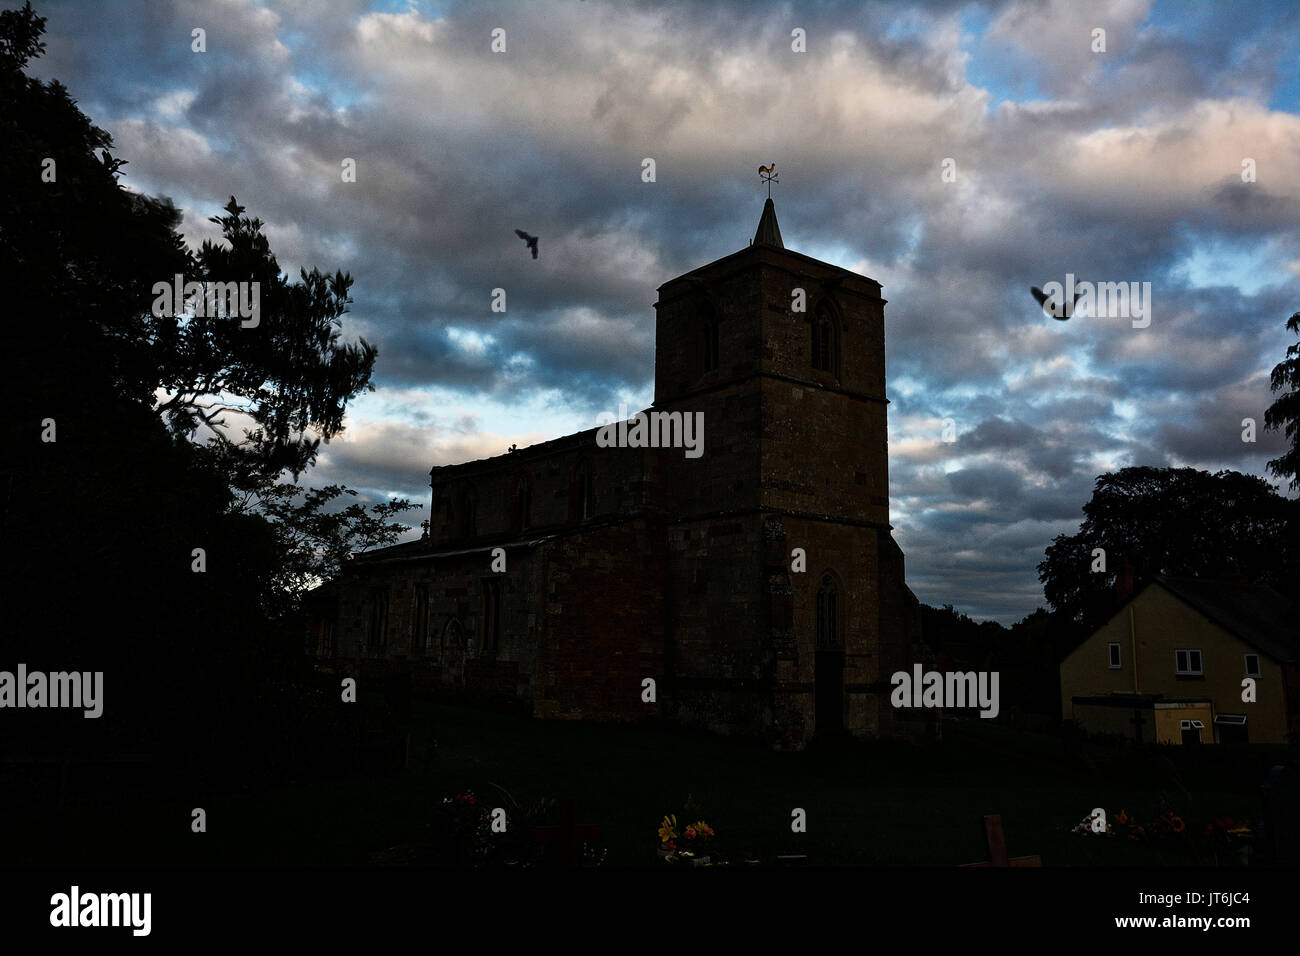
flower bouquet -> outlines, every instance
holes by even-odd
[[[685,826],[679,826],[676,815],[665,815],[658,830],[659,842],[658,856],[669,864],[690,865],[714,865],[713,850],[716,832],[703,818]]]

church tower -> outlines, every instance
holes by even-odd
[[[815,735],[914,736],[928,732],[925,720],[891,710],[889,676],[921,660],[918,604],[904,583],[902,553],[890,536],[885,382],[884,305],[879,282],[785,248],[772,200],[768,198],[750,246],[663,284],[656,307],[656,410],[704,413],[704,454],[698,459],[671,460],[665,478],[669,509],[666,659],[667,692],[674,718],[725,732],[761,732],[779,745],[800,747]]]

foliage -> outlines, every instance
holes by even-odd
[[[1189,850],[1196,853],[1198,858],[1205,854],[1216,862],[1230,858],[1243,865],[1249,864],[1258,830],[1245,821],[1227,816],[1216,818],[1202,828],[1191,822],[1183,815],[1177,814],[1170,805],[1162,801],[1153,812],[1144,818],[1136,813],[1131,815],[1123,808],[1116,812],[1108,812],[1104,830],[1095,830],[1091,816],[1085,818],[1070,831],[1100,839],[1150,844],[1171,849]]]
[[[273,594],[277,596],[279,613],[287,613],[297,609],[304,593],[321,582],[336,577],[353,554],[395,542],[406,530],[406,526],[390,519],[417,506],[405,498],[377,503],[369,507],[356,503],[328,510],[342,496],[356,496],[357,492],[338,484],[304,490],[294,483],[281,482],[264,489],[259,504],[260,512],[272,523],[279,550],[279,558],[273,574]]]
[[[356,344],[340,343],[341,316],[347,312],[353,279],[340,271],[330,278],[317,270],[300,270],[300,282],[289,283],[261,231],[263,221],[243,215],[244,209],[232,195],[223,215],[209,220],[221,226],[226,247],[206,240],[193,260],[200,281],[258,283],[260,314],[258,326],[248,328],[231,316],[205,314],[150,317],[146,337],[152,346],[159,375],[154,385],[170,395],[158,406],[176,432],[193,435],[202,423],[211,433],[211,440],[236,446],[253,474],[271,478],[288,469],[296,477],[314,462],[320,442],[341,432],[346,404],[361,391],[373,388],[369,380],[378,351],[363,339]],[[226,433],[227,416],[234,413],[249,419],[255,427],[244,430],[244,440],[236,445]]]
[[[1271,391],[1284,391],[1265,412],[1265,427],[1272,430],[1282,428],[1286,437],[1291,443],[1290,449],[1278,458],[1270,461],[1267,466],[1272,474],[1280,478],[1289,478],[1289,485],[1292,490],[1300,488],[1300,341],[1288,347],[1285,360],[1273,368],[1270,383]],[[1300,336],[1300,312],[1296,312],[1287,320],[1286,329]]]
[[[367,386],[376,353],[368,344],[343,345],[339,334],[351,278],[306,271],[298,283],[281,276],[258,220],[246,218],[233,198],[220,222],[224,239],[192,253],[178,231],[182,216],[170,200],[132,193],[117,182],[126,161],[112,155],[112,138],[81,112],[63,85],[26,76],[28,62],[42,53],[44,22],[29,6],[0,14],[0,177],[15,187],[0,194],[0,283],[5,287],[8,341],[0,362],[9,401],[0,439],[0,518],[7,546],[0,554],[7,651],[30,665],[111,672],[113,702],[100,723],[102,745],[187,754],[195,767],[249,765],[275,769],[277,741],[295,733],[296,704],[316,691],[300,660],[301,632],[289,614],[306,577],[335,569],[346,546],[365,548],[391,539],[402,502],[387,502],[364,514],[335,504],[347,491],[336,486],[292,496],[279,476],[309,466],[320,442],[339,432],[346,403]],[[260,326],[243,329],[235,318],[153,315],[154,284],[179,274],[190,280],[261,282]],[[242,418],[247,428],[242,441],[221,423]],[[58,430],[56,441],[41,440],[47,422]]]
[[[1048,601],[1062,619],[1089,631],[1117,607],[1114,586],[1126,560],[1135,571],[1135,592],[1159,574],[1220,578],[1235,574],[1285,590],[1300,570],[1300,503],[1283,498],[1262,478],[1225,470],[1214,474],[1187,468],[1132,467],[1098,477],[1093,495],[1084,507],[1085,519],[1076,535],[1057,535],[1037,569]],[[1106,571],[1091,571],[1093,548],[1105,550]]]
[[[542,864],[544,858],[543,847],[536,840],[536,828],[549,823],[556,808],[556,800],[546,797],[540,797],[526,803],[521,803],[503,788],[493,785],[505,799],[492,801],[493,806],[480,799],[473,790],[467,790],[443,799],[433,824],[433,863],[469,867],[495,867],[499,866],[532,867]],[[605,850],[584,840],[579,852],[581,865],[598,866],[605,859]],[[492,825],[493,814],[498,808],[505,811],[506,829],[502,832],[494,832]]]
[[[659,845],[659,855],[667,864],[688,863],[698,860],[709,859],[716,851],[716,831],[703,817],[701,807],[688,795],[680,825],[676,814],[668,814],[664,816],[658,829]]]

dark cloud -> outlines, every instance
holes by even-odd
[[[1282,50],[1300,34],[1300,8],[1288,3],[1155,8],[1139,2],[747,3],[743,18],[719,3],[460,3],[393,13],[355,0],[197,3],[48,3],[48,52],[35,71],[64,81],[87,112],[116,137],[130,187],[177,197],[194,241],[215,235],[207,221],[232,194],[263,219],[283,268],[344,269],[357,279],[345,332],[379,345],[376,384],[387,402],[327,450],[312,481],[343,481],[373,494],[422,495],[430,465],[497,453],[511,442],[555,434],[550,408],[581,418],[648,389],[653,378],[655,289],[667,279],[744,247],[762,208],[755,167],[774,160],[783,174],[775,196],[787,245],[865,272],[886,285],[893,517],[918,597],[1011,622],[1042,602],[1034,567],[1054,534],[1074,529],[1098,473],[1132,463],[1254,469],[1281,451],[1280,436],[1262,431],[1268,373],[1292,339],[1282,328],[1300,293],[1300,118],[1267,105],[1295,73]],[[1122,318],[1046,318],[1028,292],[1069,272],[1086,280],[1152,282],[1155,317],[1146,330]],[[1243,416],[1261,423],[1257,444],[1239,441]],[[514,228],[540,236],[539,259],[529,257]],[[490,30],[507,29],[508,54],[490,52]],[[1257,160],[1258,182],[1241,183],[1241,158]],[[1107,28],[1107,54],[1091,53],[1090,33]],[[207,54],[190,51],[192,28],[207,30]],[[806,30],[808,53],[790,51],[793,28]],[[458,407],[431,411],[425,388]],[[342,182],[343,159],[356,160],[357,183]],[[945,418],[956,422],[957,441],[939,441]],[[645,157],[656,160],[656,182],[640,179]],[[496,288],[507,292],[506,312],[490,309]],[[956,161],[956,183],[939,176],[946,158]],[[535,416],[517,423],[501,407]]]

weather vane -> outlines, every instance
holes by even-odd
[[[770,200],[770,186],[772,182],[779,182],[778,175],[775,170],[775,164],[773,163],[768,165],[759,167],[760,178],[768,187],[768,197]]]

